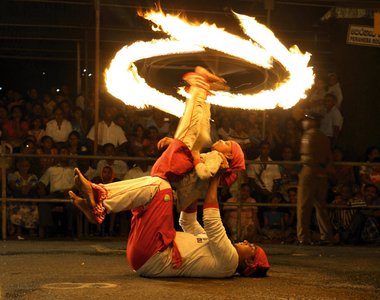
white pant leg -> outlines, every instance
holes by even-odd
[[[186,102],[186,106],[184,114],[181,118],[179,123],[174,137],[180,140],[191,150],[201,150],[205,144],[210,143],[211,139],[210,134],[210,105],[206,103],[207,91],[204,89],[192,86],[190,89],[191,96]]]
[[[157,192],[157,191],[171,187],[168,182],[158,177],[145,176],[139,178],[121,181],[102,185],[107,191],[107,198],[103,202],[104,207],[107,209],[107,213],[115,213],[147,205],[153,198]]]

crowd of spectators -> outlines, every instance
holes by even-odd
[[[45,93],[33,87],[24,94],[15,90],[8,90],[1,99],[0,108],[1,141],[5,142],[10,152],[37,155],[14,159],[7,169],[7,197],[43,199],[40,203],[8,202],[8,235],[21,238],[25,236],[74,235],[79,212],[71,204],[48,202],[49,198],[68,199],[68,191],[74,187],[74,168],[78,167],[90,179],[99,183],[106,183],[148,175],[155,158],[161,155],[156,146],[161,137],[173,137],[178,123],[177,118],[155,109],[140,110],[130,107],[106,95],[102,95],[97,144],[95,146],[94,102],[81,96],[73,96],[66,85],[58,89],[54,88]],[[246,155],[247,171],[239,173],[238,179],[229,190],[223,190],[219,193],[221,202],[230,204],[237,203],[271,203],[270,207],[247,205],[238,213],[236,206],[226,204],[223,218],[232,239],[290,243],[296,241],[296,207],[275,207],[280,203],[296,204],[298,177],[301,167],[298,163],[299,148],[302,132],[300,121],[304,112],[316,112],[322,115],[321,130],[331,139],[334,163],[345,161],[345,150],[338,147],[339,133],[343,125],[343,117],[340,111],[343,97],[336,74],[331,74],[327,80],[318,77],[308,97],[291,110],[274,109],[264,113],[259,111],[229,110],[212,106],[211,134],[213,141],[220,139],[232,139],[240,144]],[[329,170],[329,203],[349,205],[349,208],[336,208],[329,210],[337,241],[344,243],[379,242],[379,210],[367,209],[367,205],[380,205],[380,168],[365,166],[358,168],[349,165],[335,164]],[[92,234],[113,235],[125,232],[122,225],[129,214],[109,215],[104,225],[92,228]],[[51,158],[50,154],[75,155],[90,155],[95,154],[110,158],[97,159]],[[365,162],[380,162],[379,148],[372,146],[367,149]],[[129,157],[132,159],[117,159],[117,156]],[[277,165],[271,161],[281,161]]]

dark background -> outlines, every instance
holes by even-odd
[[[170,1],[162,0],[161,5],[165,12],[182,12],[191,20],[207,21],[228,29],[232,33],[242,34],[236,21],[231,14],[231,10],[256,17],[260,22],[268,25],[279,39],[288,47],[296,44],[303,52],[307,51],[312,53],[311,63],[317,74],[324,75],[330,72],[338,72],[344,96],[342,111],[345,119],[339,144],[348,150],[350,159],[358,159],[369,145],[380,145],[379,133],[380,93],[380,48],[350,45],[345,43],[349,24],[373,25],[372,11],[380,11],[380,1],[344,1],[302,0],[273,1],[273,6],[268,15],[267,5],[272,1],[252,0],[220,1],[216,0]],[[16,89],[22,92],[31,87],[37,87],[41,92],[53,86],[69,85],[75,92],[76,81],[77,45],[80,46],[81,69],[87,69],[87,73],[83,73],[82,80],[83,93],[90,94],[93,88],[93,77],[87,75],[94,72],[95,42],[95,18],[94,1],[88,0],[71,1],[67,0],[2,0],[0,6],[0,86],[3,90]],[[159,33],[151,31],[149,22],[137,15],[137,10],[154,7],[154,1],[127,1],[105,0],[100,2],[100,57],[101,73],[105,69],[116,52],[125,45],[137,40],[148,40],[161,37]],[[203,57],[183,57],[174,61],[169,58],[164,58],[143,62],[147,79],[162,87],[173,89],[184,70],[199,62],[218,72],[217,64],[213,63],[214,58],[212,53]],[[320,21],[325,14],[336,7],[357,8],[364,8],[369,11],[368,17],[357,19],[333,17],[326,21]],[[254,73],[260,82],[260,74],[257,70],[240,68],[239,72],[233,72],[235,61],[221,59],[219,62],[230,64],[232,72],[224,74],[230,81],[238,83],[240,79]]]

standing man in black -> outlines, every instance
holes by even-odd
[[[301,141],[301,146],[300,151],[303,167],[299,177],[297,208],[297,236],[299,244],[304,245],[311,244],[310,223],[312,210],[314,206],[316,210],[316,215],[320,233],[320,244],[327,244],[331,242],[332,234],[331,226],[329,218],[327,205],[326,201],[328,185],[327,178],[327,168],[331,161],[331,157],[330,140],[319,130],[321,115],[314,113],[305,114],[302,124],[304,132]]]

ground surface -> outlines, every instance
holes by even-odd
[[[207,300],[218,299],[380,299],[380,247],[337,247],[265,245],[272,266],[268,277],[259,279],[237,277],[221,280],[180,278],[152,279],[138,277],[126,264],[125,253],[125,242],[121,240],[104,240],[66,241],[0,241],[0,299],[103,299],[107,300],[126,299],[203,299]]]

